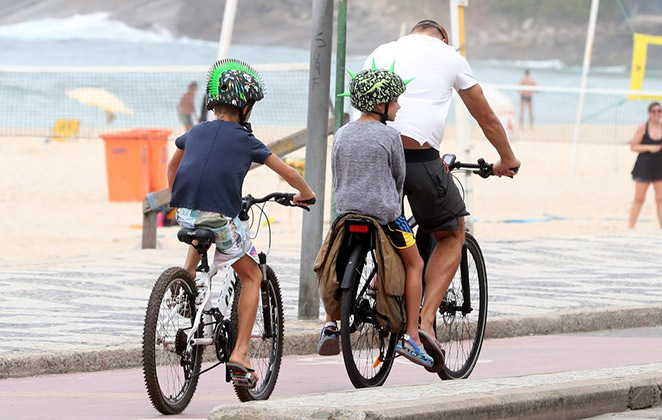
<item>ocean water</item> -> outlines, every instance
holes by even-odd
[[[158,125],[175,127],[179,124],[174,108],[179,97],[191,80],[198,80],[200,87],[196,101],[201,103],[206,73],[152,73],[127,75],[114,73],[58,73],[42,72],[28,73],[0,71],[0,127],[51,127],[56,118],[78,118],[86,126],[105,126],[112,128]],[[166,32],[159,33],[135,29],[121,22],[111,20],[105,12],[60,19],[47,19],[0,26],[0,66],[34,66],[46,68],[56,66],[208,66],[216,59],[217,42],[175,37]],[[305,125],[306,116],[308,75],[305,71],[292,72],[263,72],[268,94],[254,117],[254,122],[275,125]],[[481,84],[516,84],[525,68],[529,68],[540,86],[557,87],[579,87],[582,68],[566,65],[560,58],[541,61],[523,61],[473,60],[469,59],[473,70]],[[613,124],[615,118],[623,123],[636,123],[645,117],[646,101],[627,101],[623,97],[588,95],[586,99],[585,121],[596,124]],[[132,116],[120,115],[109,125],[102,111],[75,101],[64,94],[66,89],[87,86],[103,87],[122,99],[135,112]],[[229,55],[253,64],[305,63],[309,61],[309,51],[300,49],[232,44]],[[535,99],[537,122],[542,123],[574,123],[577,94],[538,93]],[[592,88],[628,89],[631,81],[627,62],[620,66],[591,68],[587,85]],[[643,89],[662,91],[662,70],[648,69]],[[364,57],[348,57],[347,69],[360,70]],[[518,92],[504,90],[505,94],[517,105]]]

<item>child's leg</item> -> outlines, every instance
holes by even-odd
[[[235,347],[228,361],[238,363],[247,368],[251,368],[250,360],[248,356],[248,347],[253,326],[255,321],[258,304],[262,274],[256,262],[249,255],[245,255],[234,263],[232,267],[239,277],[242,285],[238,308],[238,330]]]
[[[398,252],[403,262],[406,274],[405,287],[405,293],[406,313],[407,323],[406,332],[417,344],[421,344],[418,332],[418,325],[420,308],[422,296],[422,273],[424,264],[416,246],[409,246],[411,247],[398,249]]]

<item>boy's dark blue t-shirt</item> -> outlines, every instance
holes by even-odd
[[[173,185],[170,206],[217,212],[229,217],[237,216],[241,208],[242,188],[243,182],[252,162],[263,164],[267,157],[272,153],[267,146],[257,139],[242,126],[237,123],[220,120],[199,123],[175,141],[176,146],[184,151]]]

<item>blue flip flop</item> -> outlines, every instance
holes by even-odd
[[[404,334],[398,343],[395,348],[395,352],[403,356],[412,362],[427,368],[434,366],[434,359],[429,355],[426,352],[423,348],[418,346],[411,337],[406,334]]]
[[[326,322],[322,328],[319,339],[317,349],[318,354],[322,356],[327,356],[338,355],[340,352],[339,338],[339,334],[336,322]]]

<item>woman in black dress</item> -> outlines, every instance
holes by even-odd
[[[659,102],[653,102],[648,107],[649,118],[648,122],[638,127],[631,141],[631,150],[639,153],[632,172],[633,179],[635,183],[635,195],[630,212],[629,225],[630,230],[634,227],[645,199],[646,191],[652,182],[655,193],[658,220],[662,229],[662,137],[661,112],[662,108]]]

